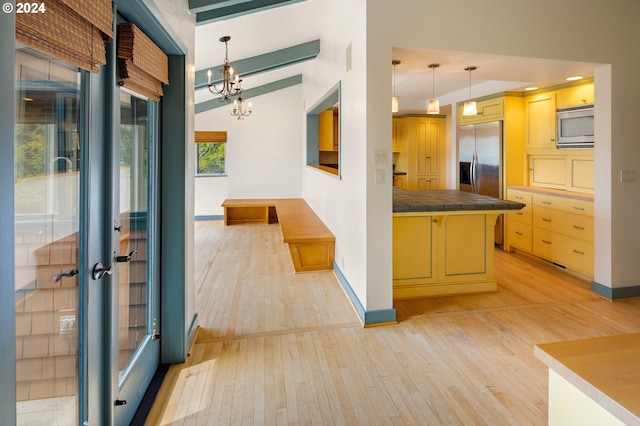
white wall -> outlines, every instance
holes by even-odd
[[[303,140],[302,129],[302,85],[297,85],[246,100],[253,104],[253,114],[243,120],[238,120],[229,114],[232,106],[228,105],[207,111],[196,115],[195,125],[196,131],[228,131],[228,141],[225,148],[227,177],[195,177],[195,216],[223,215],[221,204],[226,198],[302,198]]]

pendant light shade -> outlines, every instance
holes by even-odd
[[[469,100],[464,103],[463,112],[463,116],[478,115],[476,101]],[[466,67],[464,71],[469,71],[469,98],[471,98],[471,72],[478,68],[474,66]]]
[[[399,110],[399,105],[398,98],[395,94],[395,66],[401,63],[399,60],[392,60],[393,70],[393,85],[392,106],[392,113],[398,112]]]
[[[477,115],[477,106],[475,101],[468,101],[464,103],[463,110],[463,116]]]
[[[433,63],[427,66],[432,69],[432,99],[429,100],[427,106],[427,114],[439,114],[440,112],[439,104],[439,100],[435,98],[435,69],[441,65]]]

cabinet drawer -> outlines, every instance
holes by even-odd
[[[535,207],[533,215],[533,226],[542,228],[575,238],[582,239],[588,241],[593,241],[594,226],[592,217],[590,217],[542,207]]]
[[[514,201],[530,205],[532,204],[532,194],[529,192],[509,189],[507,192],[507,200]]]
[[[565,197],[560,197],[551,195],[539,194],[533,194],[533,205],[537,207],[542,207],[565,211],[571,213],[579,214],[589,216],[593,216],[593,201],[582,200]]]
[[[533,231],[532,243],[533,253],[539,256],[552,261],[558,261],[561,248],[561,243],[558,239],[559,235],[546,229],[538,228],[534,228]]]
[[[567,267],[584,273],[590,276],[593,276],[594,255],[594,243],[572,238],[564,237],[563,245],[563,249],[558,259],[559,263]]]
[[[529,204],[522,209],[518,211],[508,213],[507,217],[510,222],[518,222],[530,226],[532,223],[532,208]]]
[[[539,256],[571,269],[593,276],[594,250],[594,246],[592,242],[581,240],[552,232],[548,230],[539,228],[534,228],[533,233],[533,253]]]
[[[508,227],[508,240],[510,245],[517,248],[530,252],[532,251],[532,230],[531,226],[523,224],[518,222],[514,222],[510,221]]]

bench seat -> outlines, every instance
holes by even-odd
[[[284,242],[288,244],[296,272],[307,272],[333,269],[335,246],[335,237],[321,220],[302,198],[293,199],[228,199],[223,202],[225,225],[252,222],[279,223]]]

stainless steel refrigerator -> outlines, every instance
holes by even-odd
[[[457,130],[459,165],[459,187],[461,191],[473,192],[498,198],[502,198],[502,144],[502,121],[495,121],[487,123],[461,126]],[[503,244],[503,223],[501,214],[496,225],[496,244]]]

